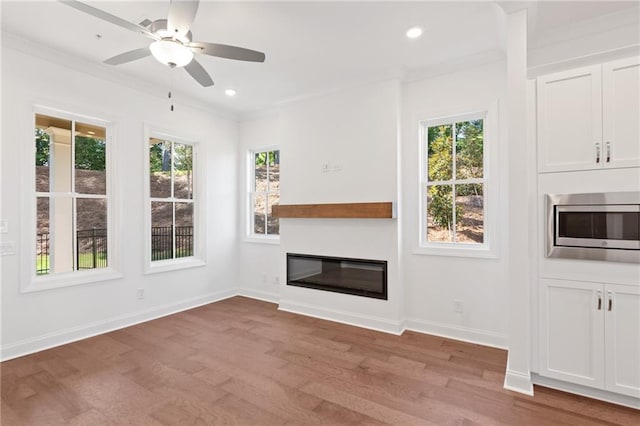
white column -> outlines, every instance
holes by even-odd
[[[73,272],[73,240],[74,236],[73,225],[73,202],[71,197],[50,197],[49,214],[50,249],[50,273]],[[50,137],[50,157],[49,161],[50,183],[50,191],[58,193],[71,193],[72,187],[72,157],[71,133],[69,130],[50,127],[46,131]]]
[[[509,203],[508,214],[509,221],[508,254],[509,258],[508,277],[509,284],[508,307],[508,333],[509,347],[507,368],[504,387],[511,390],[532,395],[533,389],[530,372],[531,366],[531,321],[530,276],[531,272],[528,236],[529,217],[528,204],[530,188],[528,174],[534,171],[528,170],[527,143],[527,9],[521,9],[507,14],[507,42],[506,46],[507,60],[508,94],[508,196]]]

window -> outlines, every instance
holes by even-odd
[[[487,183],[486,177],[485,114],[472,114],[450,118],[421,122],[422,168],[421,203],[422,220],[421,247],[467,247],[471,248],[486,247],[485,216],[487,200],[485,198]]]
[[[27,286],[26,290],[50,288],[42,282],[57,276],[63,278],[58,284],[69,285],[79,283],[74,279],[69,279],[69,273],[86,277],[98,270],[106,271],[110,266],[110,236],[108,160],[108,128],[105,123],[85,118],[77,119],[71,116],[58,115],[52,111],[47,113],[36,113],[34,127],[34,169],[35,241],[34,256],[30,261],[35,263],[29,268],[39,283],[34,288]]]
[[[279,234],[279,219],[274,217],[272,213],[272,207],[279,204],[280,194],[280,185],[279,181],[280,165],[280,153],[278,149],[269,149],[260,151],[251,151],[249,157],[250,169],[250,177],[249,182],[250,186],[249,195],[250,214],[249,223],[249,235],[252,237],[277,237]]]
[[[148,146],[149,172],[150,250],[149,256],[151,263],[186,258],[193,258],[196,254],[195,235],[196,237],[195,220],[197,203],[194,177],[195,173],[194,162],[195,154],[193,144],[172,141],[161,137],[150,137]]]

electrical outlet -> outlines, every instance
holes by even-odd
[[[455,299],[454,302],[454,312],[459,313],[463,313],[463,303],[461,300],[457,299]]]
[[[145,296],[145,290],[142,288],[138,288],[137,291],[137,299],[139,300],[143,300]]]
[[[277,275],[275,276],[274,277],[274,281],[273,279],[274,284],[279,285],[280,281],[279,276]]]
[[[7,233],[9,232],[9,228],[8,221],[9,220],[4,219],[0,220],[0,233]]]
[[[268,280],[267,275],[266,273],[262,273],[262,283],[265,283],[266,284]]]

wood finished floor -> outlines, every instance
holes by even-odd
[[[240,297],[230,299],[110,333],[1,363],[1,425],[280,425],[322,424],[465,425],[640,425],[640,411],[539,387],[534,398],[503,390],[506,351],[410,332],[397,336],[278,311],[276,305]]]

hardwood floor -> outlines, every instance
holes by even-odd
[[[640,425],[640,411],[539,387],[534,398],[503,390],[506,351],[410,332],[397,336],[278,311],[276,305],[240,297],[230,299],[110,333],[1,363],[1,425],[201,425],[224,424],[259,425],[298,424],[489,425]]]

